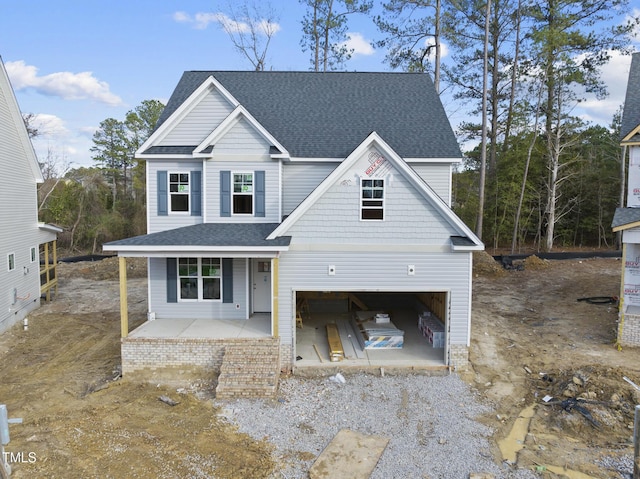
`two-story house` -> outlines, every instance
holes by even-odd
[[[640,346],[640,53],[633,53],[627,87],[621,126],[621,146],[627,149],[629,156],[627,182],[626,207],[617,208],[612,223],[613,232],[622,232],[622,244],[623,250],[622,257],[624,262],[621,279],[621,292],[619,302],[619,318],[617,340],[619,345]]]
[[[3,62],[0,57],[0,168],[4,173],[0,178],[0,216],[2,227],[0,233],[0,332],[4,331],[27,317],[30,312],[40,306],[41,294],[50,295],[51,289],[58,287],[55,275],[56,236],[62,229],[38,222],[38,208],[37,185],[43,181],[39,165]]]
[[[353,348],[341,364],[363,364],[375,367],[397,365],[451,367],[466,367],[470,345],[472,253],[484,245],[450,208],[452,169],[461,162],[460,149],[431,80],[427,74],[360,73],[185,71],[167,105],[153,134],[136,153],[147,164],[148,234],[104,244],[104,251],[116,251],[120,257],[123,299],[122,356],[124,374],[144,369],[189,364],[217,368],[230,344],[243,346],[248,356],[259,337],[268,337],[278,345],[280,368],[289,372],[309,363],[332,364],[325,325],[312,322],[325,316],[327,322],[360,311],[355,321],[337,328],[344,347]],[[132,332],[128,332],[126,296],[126,257],[148,257],[148,321]],[[371,347],[353,340],[367,313],[374,310],[391,311],[391,323],[399,332],[395,348]],[[430,343],[418,327],[419,313],[429,313],[441,320],[443,343]],[[409,325],[400,316],[409,309]]]

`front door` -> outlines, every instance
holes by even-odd
[[[271,312],[271,260],[253,260],[253,312]]]

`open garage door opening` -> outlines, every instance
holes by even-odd
[[[447,334],[448,328],[449,292],[339,292],[297,291],[295,295],[296,335],[296,368],[314,367],[367,368],[407,368],[419,370],[446,369],[448,348]]]

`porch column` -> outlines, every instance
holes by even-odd
[[[128,336],[128,309],[127,286],[126,257],[121,256],[119,259],[119,275],[120,297],[121,330],[121,337],[124,338]]]
[[[275,337],[279,337],[279,308],[278,293],[279,295],[278,278],[279,278],[278,269],[279,260],[277,257],[272,259],[272,296],[273,300],[272,315],[272,335]]]
[[[51,280],[50,275],[49,250],[49,243],[43,243],[44,257],[44,266],[45,284],[44,286],[46,290],[46,301],[51,301],[50,282]],[[54,258],[54,260],[54,266],[56,263]],[[42,286],[42,278],[40,281]],[[57,288],[56,290],[56,298],[57,296]]]
[[[57,236],[52,242],[53,267],[53,274],[55,282],[54,285],[54,290],[56,298],[58,297],[58,283],[57,260]],[[48,251],[48,246],[47,249]]]

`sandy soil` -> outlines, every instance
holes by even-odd
[[[274,478],[279,466],[272,461],[269,442],[252,440],[227,423],[208,399],[213,396],[210,386],[204,382],[178,391],[160,386],[135,384],[119,379],[119,317],[117,261],[107,260],[97,263],[62,264],[59,271],[60,287],[58,297],[30,316],[28,331],[20,325],[0,336],[0,403],[6,403],[10,417],[23,417],[23,424],[10,425],[11,443],[4,449],[13,454],[13,478],[160,477]],[[498,444],[509,436],[519,417],[529,410],[533,416],[521,439],[507,439],[507,448],[517,449],[517,466],[540,470],[542,477],[589,477],[551,471],[564,466],[596,478],[621,478],[619,473],[608,468],[601,458],[631,455],[634,406],[640,399],[624,376],[640,385],[640,355],[637,349],[616,346],[617,309],[615,304],[591,304],[578,298],[618,295],[621,261],[614,259],[571,260],[547,262],[534,258],[526,260],[523,271],[503,271],[486,254],[478,255],[474,269],[474,297],[470,370],[460,375],[494,405],[495,412],[481,420],[495,428],[495,461],[503,460]],[[144,320],[146,309],[145,264],[132,262],[129,274],[129,302],[132,327]],[[158,399],[164,395],[180,403],[172,407]],[[580,402],[563,402],[578,397]],[[544,403],[545,395],[554,398]]]
[[[12,478],[203,478],[214,477],[223,479],[268,478],[274,469],[270,445],[240,433],[218,416],[218,412],[206,398],[212,396],[207,384],[196,384],[179,392],[174,389],[119,380],[120,341],[118,262],[110,259],[94,263],[61,264],[59,270],[59,295],[53,302],[46,304],[30,316],[27,332],[19,325],[0,337],[0,403],[7,404],[9,417],[23,417],[23,424],[10,425],[11,441],[5,450],[14,454]],[[128,271],[131,327],[141,323],[146,317],[146,284],[144,263],[130,261],[132,268]],[[158,399],[164,396],[180,403],[172,407]]]
[[[637,348],[619,348],[616,342],[617,320],[617,304],[595,304],[577,300],[585,297],[618,296],[620,289],[621,263],[619,259],[604,259],[545,261],[533,256],[524,261],[524,271],[506,271],[498,268],[483,255],[477,255],[474,270],[471,369],[463,378],[495,404],[496,413],[483,419],[497,430],[495,454],[497,459],[502,458],[497,443],[509,435],[517,418],[526,415],[526,408],[535,405],[529,428],[517,457],[518,465],[544,471],[550,477],[557,477],[548,472],[551,466],[566,468],[598,478],[621,478],[620,473],[603,466],[604,457],[615,458],[633,453],[632,441],[635,404],[640,403],[640,396],[623,376],[640,385],[640,355]],[[567,477],[584,477],[576,473],[564,472]],[[552,398],[545,402],[545,395]]]

